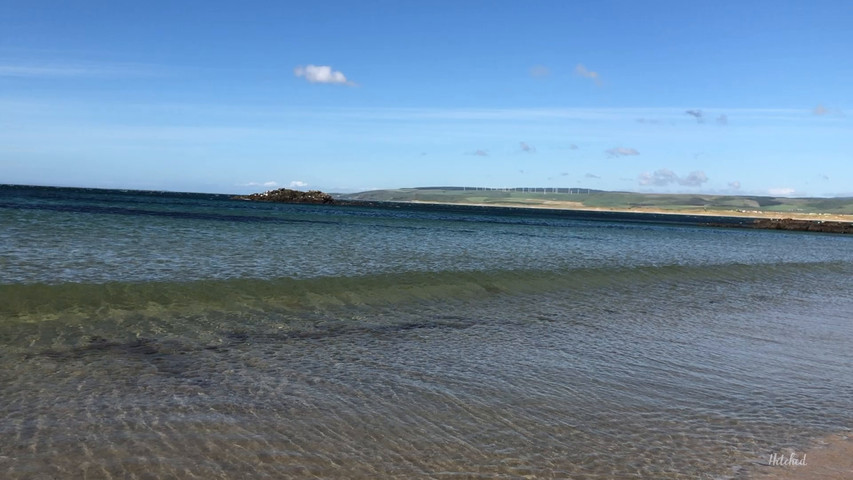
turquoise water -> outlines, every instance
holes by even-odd
[[[257,204],[212,195],[11,187],[0,187],[0,456],[3,478],[671,478],[745,478],[753,465],[785,447],[801,448],[820,435],[853,427],[853,314],[853,240],[843,236],[580,218],[571,214],[468,207],[391,206],[377,207]]]

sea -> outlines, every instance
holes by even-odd
[[[425,478],[454,479],[743,479],[784,449],[801,451],[827,434],[852,432],[853,410],[853,236],[711,227],[669,217],[588,217],[569,211],[403,204],[327,205],[254,203],[223,195],[13,186],[0,186],[0,478],[9,479],[402,479]]]

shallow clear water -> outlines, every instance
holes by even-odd
[[[787,446],[800,447],[816,436],[853,427],[853,314],[853,242],[845,236],[582,220],[568,215],[475,208],[373,208],[255,204],[211,196],[4,187],[0,193],[0,470],[5,478],[395,478],[742,478],[755,463]]]

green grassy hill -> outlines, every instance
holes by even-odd
[[[662,210],[703,211],[723,211],[796,213],[853,214],[853,197],[835,198],[795,198],[760,196],[697,195],[689,194],[649,194],[622,192],[609,192],[581,189],[560,189],[560,193],[537,191],[511,191],[468,189],[453,187],[440,188],[430,187],[371,191],[335,196],[341,199],[377,201],[408,202],[414,201],[438,203],[458,203],[530,206],[545,205],[549,202],[577,202],[581,207],[614,209],[653,208]]]

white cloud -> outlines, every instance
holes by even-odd
[[[708,181],[707,175],[701,171],[693,171],[686,177],[680,177],[673,171],[664,168],[657,170],[653,173],[645,172],[640,174],[638,178],[640,185],[666,186],[676,184],[687,186],[700,186]]]
[[[781,187],[779,188],[771,188],[767,190],[768,194],[776,196],[787,196],[795,193],[795,189],[791,188]]]
[[[302,181],[296,180],[290,182],[289,186],[291,187],[289,188],[296,188],[307,187],[308,185],[307,183]]]
[[[741,183],[738,181],[731,181],[733,182],[729,182],[728,185],[729,187],[735,190],[739,190],[741,187]]]
[[[606,150],[605,152],[608,156],[613,157],[627,156],[631,156],[640,155],[639,151],[633,148],[623,147],[617,147]]]
[[[354,86],[354,82],[348,80],[342,72],[338,71],[332,70],[331,66],[319,66],[310,64],[305,66],[297,66],[294,70],[294,75],[298,77],[304,77],[309,83],[340,84]]]
[[[586,78],[593,80],[597,85],[601,86],[601,81],[600,76],[598,72],[588,70],[584,65],[578,64],[575,68],[575,73],[580,76]]]

